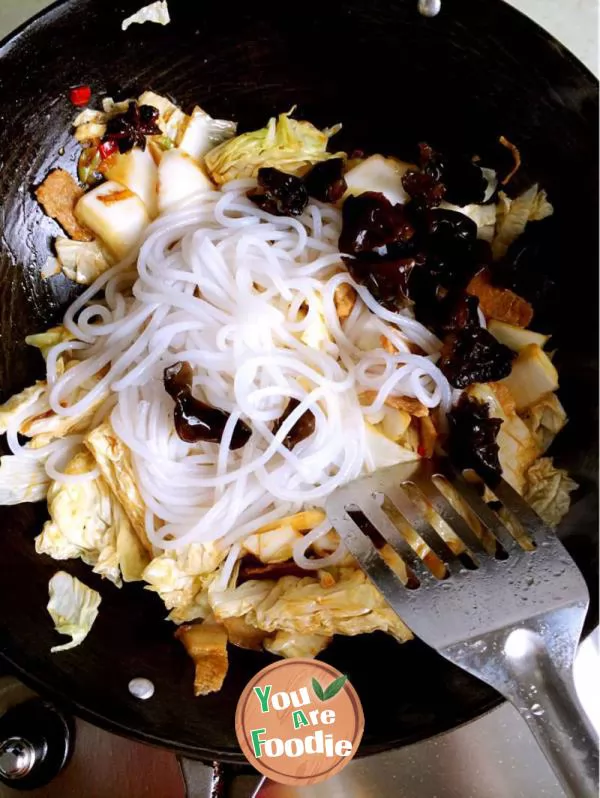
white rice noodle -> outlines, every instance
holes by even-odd
[[[307,558],[306,553],[307,549],[314,543],[328,533],[331,529],[331,525],[326,519],[323,523],[316,527],[295,543],[293,549],[293,556],[294,560],[298,566],[306,570],[316,570],[337,564],[347,555],[347,550],[341,540],[335,552],[320,558]]]
[[[245,192],[256,183],[248,180],[228,184],[222,191],[206,192],[180,210],[159,218],[149,227],[134,270],[132,257],[108,270],[72,304],[63,322],[78,340],[58,345],[48,356],[48,407],[65,419],[88,411],[108,395],[96,410],[94,424],[109,416],[116,433],[131,451],[140,491],[145,503],[147,536],[158,549],[178,549],[189,543],[220,540],[220,546],[234,546],[225,563],[224,574],[235,565],[237,544],[263,524],[310,506],[322,506],[327,496],[339,485],[362,474],[367,458],[363,416],[380,410],[389,395],[416,396],[426,407],[450,407],[450,387],[436,365],[441,342],[408,313],[393,313],[381,307],[362,286],[356,285],[341,266],[338,244],[342,216],[337,208],[313,201],[299,219],[271,216],[248,200]],[[186,444],[177,436],[173,421],[174,404],[163,387],[163,370],[178,360],[188,361],[193,369],[195,395],[231,414],[220,445],[211,443]],[[70,438],[50,445],[35,456],[47,457],[48,474],[54,479],[73,482],[60,469],[76,441]],[[340,326],[335,310],[334,291],[343,281],[354,286],[360,296],[349,318]],[[282,441],[303,413],[310,409],[315,419],[315,433],[288,451]],[[318,535],[314,529],[297,548],[295,559],[309,569],[340,561],[344,547],[320,561],[307,559],[304,551]],[[398,354],[390,354],[378,345],[366,352],[358,346],[369,323],[396,346]],[[229,451],[229,442],[240,417],[251,427],[253,435],[243,449]],[[300,403],[274,436],[271,429],[291,398]],[[9,431],[9,443],[17,455],[34,456],[18,443],[15,428]],[[373,389],[377,395],[369,409],[360,406],[359,393]],[[57,357],[68,351],[70,368],[58,374]],[[324,322],[328,333],[316,344],[311,339]],[[417,344],[425,354],[411,354],[409,345]],[[93,478],[95,471],[76,479]]]

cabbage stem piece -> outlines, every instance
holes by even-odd
[[[101,602],[101,597],[98,592],[88,587],[76,578],[63,571],[59,571],[51,579],[49,583],[49,602],[47,606],[48,611],[52,618],[57,632],[69,636],[73,639],[68,643],[52,647],[51,652],[65,651],[81,644],[90,631],[98,613],[98,608]]]

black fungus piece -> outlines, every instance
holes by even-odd
[[[474,221],[462,213],[450,210],[432,209],[428,214],[428,249],[443,256],[449,253],[461,255],[469,251],[477,238],[477,226]]]
[[[164,370],[163,381],[165,389],[171,398],[175,400],[182,394],[191,392],[193,377],[193,371],[189,363],[185,361],[179,361]]]
[[[438,365],[451,384],[456,388],[464,388],[475,382],[485,382],[501,380],[510,374],[512,361],[515,356],[514,352],[496,340],[486,328],[470,326],[465,328],[451,332],[445,339]]]
[[[304,178],[305,185],[309,195],[320,201],[328,203],[335,203],[343,196],[347,188],[347,184],[343,174],[344,172],[344,160],[341,158],[333,158],[316,164]]]
[[[419,147],[420,154],[419,159],[421,172],[409,171],[404,175],[402,180],[405,190],[418,205],[431,208],[438,206],[442,199],[459,206],[483,202],[487,188],[488,182],[481,168],[471,159],[461,154],[441,154],[423,142]]]
[[[378,302],[393,309],[405,305],[409,297],[408,287],[410,276],[418,261],[414,257],[394,259],[379,257],[375,254],[372,255],[364,255],[354,259],[348,258],[343,258],[350,274],[357,283],[364,285]]]
[[[454,464],[462,469],[473,469],[484,479],[493,480],[501,475],[502,471],[499,460],[499,449],[496,439],[503,420],[495,418],[490,418],[488,405],[464,394],[448,415],[449,427],[448,452]]]
[[[479,301],[478,297],[461,292],[454,291],[448,293],[440,303],[439,314],[440,318],[439,329],[446,333],[450,333],[460,330],[477,328],[481,327],[478,312]]]
[[[446,188],[445,201],[461,207],[474,203],[479,204],[483,202],[487,188],[488,182],[479,166],[466,158],[456,158],[446,162],[443,177],[443,183]]]
[[[306,410],[294,425],[283,440],[283,445],[290,451],[300,442],[313,434],[315,427],[315,417],[311,410]],[[300,402],[294,398],[291,397],[283,413],[275,423],[272,431],[275,436],[283,424],[295,409],[299,406]]]
[[[416,268],[412,270],[407,288],[407,295],[414,303],[414,309],[416,317],[419,321],[437,333],[443,333],[447,325],[446,321],[451,309],[450,304],[458,293],[462,291],[468,282],[470,274],[469,259],[452,261],[443,259],[434,255],[421,253],[420,258],[416,259]]]
[[[151,105],[139,105],[133,100],[124,113],[114,117],[108,121],[105,134],[102,140],[103,142],[112,141],[118,146],[120,153],[125,153],[137,146],[143,150],[146,148],[146,135],[160,135],[161,131],[157,124],[159,117],[159,111]]]
[[[166,392],[175,400],[174,420],[177,433],[180,439],[188,443],[197,443],[201,441],[219,443],[221,439],[230,414],[218,408],[213,407],[203,402],[192,395],[192,382],[193,374],[190,364],[183,361],[179,361],[164,370],[163,380]],[[238,420],[234,429],[230,446],[231,451],[238,449],[246,444],[252,434],[250,429],[242,420]]]
[[[432,178],[435,182],[443,184],[445,188],[445,201],[460,206],[483,202],[487,188],[487,181],[480,167],[464,154],[456,153],[441,154],[427,144],[419,144],[421,171]]]
[[[283,216],[300,216],[308,204],[308,192],[301,178],[281,171],[272,167],[265,167],[258,170],[258,181],[259,189],[248,193],[249,198],[262,209],[274,215]]]
[[[402,184],[406,192],[418,207],[429,208],[438,206],[445,197],[446,189],[442,183],[438,182],[430,175],[423,172],[419,172],[412,170],[408,170],[402,177]]]
[[[408,287],[408,295],[415,304],[414,310],[417,319],[437,333],[441,333],[445,331],[448,314],[448,296],[453,301],[457,294],[462,293],[474,274],[491,262],[491,248],[487,242],[479,240],[470,243],[457,238],[454,243],[443,251],[439,241],[436,243],[420,233],[422,252],[418,262],[418,268],[413,270]]]
[[[376,192],[366,192],[356,196],[347,197],[342,210],[342,230],[339,241],[340,251],[346,254],[355,255],[373,252],[389,245],[410,240],[414,234],[414,229],[401,204],[393,205],[383,194]]]

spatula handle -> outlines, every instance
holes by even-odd
[[[599,751],[598,737],[577,697],[571,671],[562,673],[558,670],[538,636],[523,634],[512,655],[509,647],[505,648],[507,658],[506,665],[512,677],[503,691],[506,696],[515,706],[528,725],[566,792],[573,798],[598,798]]]

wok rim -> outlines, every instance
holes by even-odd
[[[248,764],[240,750],[208,748],[204,745],[193,745],[170,740],[165,737],[126,724],[92,708],[72,698],[64,691],[47,682],[38,669],[29,670],[10,653],[0,650],[0,660],[8,664],[15,675],[25,684],[83,720],[114,734],[156,747],[168,749],[179,755],[209,764],[217,761],[227,764]],[[421,734],[404,735],[403,739],[361,746],[358,757],[367,756],[416,744],[421,741],[433,739],[470,724],[487,715],[507,700],[497,692],[490,695],[489,700],[477,708],[470,717],[455,722],[440,719],[437,730],[432,734],[425,736]],[[597,87],[600,82],[590,68],[552,34],[525,13],[503,0],[492,0],[523,29],[528,36],[536,34],[557,49],[571,66],[580,72]],[[40,26],[51,25],[50,17],[58,12],[69,13],[76,0],[56,0],[19,25],[0,40],[0,60],[14,47],[18,47],[20,38]],[[590,630],[581,637],[580,643],[589,636]]]

